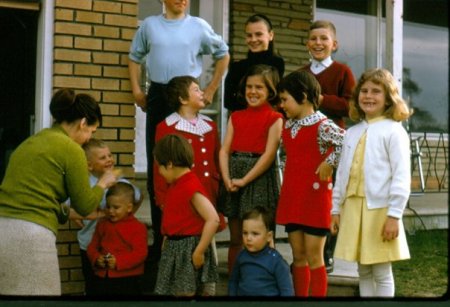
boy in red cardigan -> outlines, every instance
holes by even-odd
[[[336,37],[336,28],[332,22],[324,20],[319,20],[312,23],[309,30],[308,40],[306,45],[312,58],[310,63],[302,67],[301,70],[306,70],[313,74],[321,86],[321,94],[319,98],[319,110],[330,119],[334,121],[338,126],[344,129],[345,127],[344,117],[348,117],[349,107],[349,103],[355,83],[355,79],[351,70],[348,66],[339,62],[335,61],[331,58],[332,53],[338,49],[338,43]],[[328,235],[324,251],[324,259],[326,266],[328,272],[332,272],[334,261],[332,257],[337,237]]]
[[[144,262],[147,256],[147,230],[145,225],[137,220],[133,214],[134,194],[134,189],[132,185],[124,182],[118,182],[108,190],[106,195],[107,209],[107,217],[99,221],[91,242],[88,247],[87,252],[88,257],[94,268],[94,272],[96,276],[93,282],[93,286],[95,294],[100,296],[107,295],[137,295],[141,294],[139,283],[139,279],[144,273]]]

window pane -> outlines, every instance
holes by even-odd
[[[409,123],[412,131],[438,132],[443,131],[448,132],[449,73],[448,46],[448,26],[446,22],[438,22],[436,19],[446,19],[446,15],[436,15],[433,25],[422,23],[426,21],[423,17],[418,22],[406,21],[403,25],[403,97],[410,102],[415,112]],[[339,48],[333,56],[335,60],[342,62],[351,67],[356,79],[358,79],[363,71],[376,66],[377,60],[377,48],[376,17],[367,14],[346,12],[317,7],[315,19],[324,19],[332,21],[336,25]],[[385,23],[383,18],[381,33],[382,66],[385,67]],[[411,18],[420,15],[404,12]]]

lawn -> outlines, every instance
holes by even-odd
[[[410,260],[394,262],[393,267],[396,291],[396,297],[436,298],[447,296],[449,275],[448,274],[448,229],[443,230],[439,230],[417,231],[413,234],[408,234],[407,238],[411,256]]]

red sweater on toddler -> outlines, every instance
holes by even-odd
[[[147,256],[148,251],[147,242],[147,230],[145,225],[137,220],[132,213],[128,217],[116,222],[112,222],[108,219],[104,219],[98,222],[92,240],[87,249],[87,254],[92,264],[95,274],[100,277],[104,277],[108,276],[109,278],[126,277],[144,274],[144,262]],[[100,255],[105,255],[109,253],[116,258],[116,269],[100,268],[96,265],[96,261]]]

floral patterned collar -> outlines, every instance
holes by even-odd
[[[197,115],[198,120],[196,121],[195,125],[190,122],[182,117],[176,112],[174,112],[165,119],[167,125],[170,126],[176,124],[175,129],[178,130],[201,136],[209,132],[213,129],[211,125],[207,123],[213,120],[204,115],[200,114]]]
[[[316,111],[316,112],[312,114],[301,119],[288,119],[285,124],[285,128],[287,129],[291,129],[291,138],[295,138],[298,132],[302,127],[303,126],[310,126],[315,124],[327,118],[324,114],[319,111]]]

